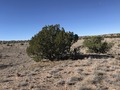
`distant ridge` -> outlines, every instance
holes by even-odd
[[[95,35],[91,35],[83,36],[79,36],[80,39],[83,39],[95,36],[100,36],[106,38],[120,38],[120,33],[113,33],[111,34],[107,34]],[[0,43],[22,43],[29,42],[29,40],[0,40]]]
[[[96,35],[85,36],[81,36],[78,38],[83,39],[95,36],[100,36],[106,38],[120,38],[120,33],[114,33],[112,34],[108,34]]]

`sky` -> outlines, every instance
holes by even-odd
[[[38,33],[45,25],[51,25],[60,24],[61,27],[65,27],[63,28],[67,31],[75,32],[74,33],[80,35],[78,36],[92,35],[96,35],[114,33],[120,33],[120,0],[0,0],[0,40],[26,40],[31,39],[31,37]]]

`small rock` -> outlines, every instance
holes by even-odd
[[[60,78],[63,77],[59,74],[55,74],[51,77],[56,78]]]
[[[12,77],[15,75],[9,74],[5,77],[7,78]]]
[[[28,83],[26,82],[22,82],[17,86],[19,87],[23,87],[28,85]]]
[[[98,86],[96,90],[108,90],[108,87],[100,86]]]
[[[41,61],[45,62],[49,62],[51,60],[47,59],[44,59]]]
[[[34,71],[34,72],[38,72],[40,69],[39,68],[35,68]]]
[[[56,84],[57,85],[64,85],[65,84],[65,80],[61,80],[63,79],[59,80]]]
[[[51,74],[56,74],[58,72],[64,70],[61,68],[57,68],[59,69],[55,69],[49,72]]]
[[[85,86],[81,86],[81,87],[76,88],[76,90],[93,90],[90,88]]]
[[[29,73],[29,76],[33,76],[37,74],[36,72],[32,71]]]
[[[52,75],[47,75],[46,78],[52,78]]]
[[[60,65],[62,66],[60,67],[67,67],[69,65],[65,63],[64,63]]]
[[[15,74],[18,76],[16,77],[21,77],[21,74],[19,73]]]
[[[12,80],[0,80],[0,83],[4,83],[14,81]]]
[[[77,82],[82,80],[82,78],[80,77],[72,77],[67,79],[67,84],[69,85],[73,85]]]
[[[87,76],[91,74],[86,72],[84,73],[82,73],[82,75]]]
[[[79,74],[83,72],[83,69],[79,68],[74,71]]]

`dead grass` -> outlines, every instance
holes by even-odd
[[[54,61],[49,61],[45,60],[38,62],[34,62],[31,58],[27,56],[26,51],[28,44],[26,43],[22,46],[20,42],[16,44],[11,45],[13,46],[7,46],[7,44],[1,44],[0,47],[0,65],[8,65],[7,67],[0,69],[0,90],[38,90],[87,90],[120,90],[120,62],[119,58],[109,58],[105,59],[101,58],[102,59],[88,58],[80,60],[74,60]],[[119,39],[111,39],[107,38],[106,41],[112,42],[115,43],[114,46],[109,53],[119,53],[120,49],[118,47],[119,43],[120,45]],[[77,46],[82,45],[83,39],[82,41],[78,41],[74,46],[79,47]],[[84,48],[83,46],[81,52],[86,53]],[[80,42],[81,44],[78,43]]]

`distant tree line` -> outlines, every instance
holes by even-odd
[[[25,43],[30,41],[28,40],[13,40],[9,41],[0,41],[0,44],[7,44],[20,43]]]

